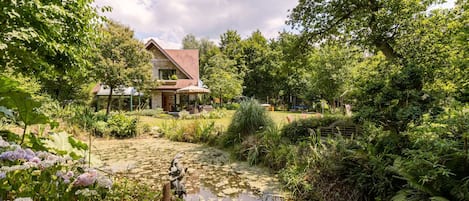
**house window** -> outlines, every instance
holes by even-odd
[[[171,76],[174,75],[176,75],[176,70],[172,69],[160,69],[159,72],[159,79],[162,80],[171,80]]]

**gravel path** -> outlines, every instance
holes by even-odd
[[[173,142],[165,139],[155,138],[145,138],[141,139],[109,140],[98,139],[93,141],[93,148],[92,153],[103,162],[100,168],[109,172],[128,175],[148,184],[160,186],[164,183],[169,181],[168,172],[168,168],[173,157],[180,152],[184,152],[185,154],[182,160],[184,167],[187,167],[189,172],[186,178],[186,187],[189,195],[184,200],[280,200],[277,196],[285,195],[281,190],[279,182],[275,175],[269,173],[267,169],[256,167],[251,167],[247,163],[243,162],[232,161],[227,153],[215,148],[196,144],[177,142]]]

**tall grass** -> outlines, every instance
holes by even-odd
[[[225,138],[225,145],[232,145],[240,143],[248,136],[263,131],[268,127],[274,124],[272,118],[268,114],[264,108],[254,99],[241,102],[240,106],[233,116],[232,120],[228,128]]]

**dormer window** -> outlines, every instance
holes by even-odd
[[[176,70],[174,69],[159,69],[159,79],[162,80],[171,80],[174,76],[172,75],[176,75]]]

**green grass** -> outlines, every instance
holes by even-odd
[[[311,116],[313,114],[307,114],[287,112],[277,111],[271,112],[270,110],[268,113],[272,118],[275,124],[279,125],[281,127],[288,123],[287,118],[289,115],[293,121],[295,119],[303,118]],[[138,116],[140,126],[146,124],[150,126],[156,126],[161,127],[164,123],[177,118],[158,118],[146,116]],[[226,116],[222,118],[218,119],[209,119],[205,121],[215,121],[215,125],[223,127],[225,131],[231,122],[232,117],[235,112],[234,110],[228,110]],[[197,120],[191,119],[185,120],[177,119],[178,123],[184,124],[188,124]]]

